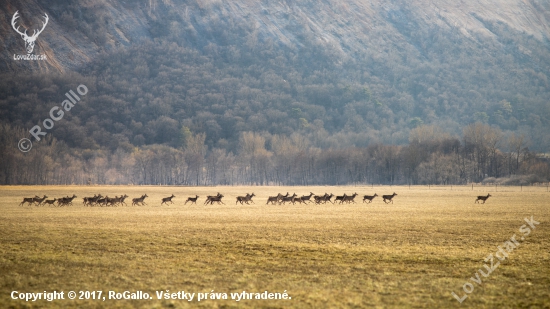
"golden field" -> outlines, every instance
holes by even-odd
[[[545,187],[452,187],[362,186],[330,187],[167,187],[145,186],[0,186],[0,308],[19,308],[67,307],[76,308],[428,308],[550,308],[550,194]],[[521,236],[519,229],[531,215],[539,223],[494,271],[479,284],[469,279],[485,264],[484,259],[515,234]],[[357,204],[293,205],[265,205],[267,196],[288,192],[300,195],[332,193],[336,195],[358,193]],[[67,291],[99,291],[107,298],[108,292],[141,291],[149,293],[153,300],[68,300]],[[44,194],[51,198],[77,194],[72,206],[62,207],[18,206],[24,197]],[[157,300],[156,291],[196,293],[227,293],[228,300],[192,300]],[[128,194],[127,207],[83,207],[82,197],[98,194],[111,196]],[[65,300],[28,302],[11,299],[12,292],[36,293],[65,291]],[[256,293],[286,291],[291,298],[286,300],[232,300],[229,294],[244,291]],[[206,195],[224,194],[225,205],[203,205]],[[252,205],[235,205],[235,196],[256,193]],[[461,304],[450,293],[464,296],[463,285],[468,282],[475,288]],[[147,193],[146,206],[131,206],[131,199]],[[371,204],[362,204],[362,194],[380,194]],[[397,192],[393,204],[384,204],[380,196]],[[174,204],[160,206],[161,198],[175,194]],[[485,204],[474,204],[475,196],[492,194]],[[183,205],[187,197],[200,195],[197,205]]]

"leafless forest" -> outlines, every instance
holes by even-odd
[[[189,132],[182,135],[184,146],[180,148],[158,145],[137,147],[128,151],[120,149],[114,152],[76,152],[51,137],[39,143],[26,154],[7,146],[17,142],[8,138],[20,135],[25,132],[10,132],[10,126],[1,126],[2,146],[4,150],[0,155],[0,184],[138,184],[183,185],[304,185],[385,184],[460,184],[486,181],[515,185],[545,182],[550,178],[550,170],[547,157],[529,151],[526,137],[513,134],[506,136],[499,130],[477,122],[466,127],[461,138],[441,133],[433,126],[421,126],[411,131],[410,144],[403,146],[376,144],[363,148],[323,149],[312,146],[307,139],[296,133],[289,137],[246,132],[241,135],[237,154],[221,149],[210,149],[204,144],[205,134],[193,134]]]

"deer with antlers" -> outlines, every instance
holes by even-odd
[[[28,37],[27,33],[27,29],[25,29],[25,32],[21,32],[18,25],[16,29],[16,20],[20,17],[18,12],[17,10],[13,16],[11,23],[12,27],[17,33],[21,35],[21,36],[25,42],[25,47],[27,51],[28,54],[32,53],[34,48],[36,39],[37,39],[38,35],[40,35],[45,28],[48,22],[49,18],[47,14],[45,12],[44,16],[45,20],[43,23],[42,29],[38,30],[33,30],[33,35]]]

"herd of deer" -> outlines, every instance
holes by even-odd
[[[46,200],[47,196],[45,194],[42,198],[38,196],[37,196],[30,198],[24,198],[22,202],[18,205],[23,207],[26,202],[29,206],[34,205],[38,206],[42,205],[59,206],[59,207],[72,205],[72,202],[75,197],[76,199],[76,195],[59,198],[59,199],[55,198],[52,200]],[[57,205],[54,204],[57,202]]]
[[[45,195],[41,198],[37,196],[30,198],[24,198],[22,202],[18,206],[24,206],[27,202],[29,206],[33,205],[38,206],[45,205],[56,206],[60,207],[73,205],[72,202],[77,196],[73,194],[71,198],[70,196],[59,198],[60,199],[55,198],[51,200],[46,200],[47,196]],[[127,205],[124,200],[128,197],[127,195],[115,196],[114,198],[104,197],[100,194],[89,197],[83,197],[83,206],[110,206]],[[140,198],[133,199],[133,205],[139,203],[143,204],[143,201],[146,196],[146,194]]]
[[[300,203],[298,204],[305,203],[326,204],[327,202],[334,203],[340,202],[340,204],[347,203],[356,203],[355,199],[358,194],[356,193],[349,195],[345,194],[341,196],[334,196],[331,192],[331,194],[326,193],[323,195],[316,195],[310,191],[310,194],[299,197],[294,193],[291,197],[287,191],[287,195],[283,195],[280,193],[276,196],[269,196],[266,205],[269,204],[276,205],[274,204],[279,204],[293,203],[291,204]],[[384,202],[387,203],[393,202],[393,197],[397,195],[395,192],[391,195],[383,195],[382,197]],[[378,196],[376,193],[373,195],[363,195],[363,202],[371,203],[374,198]],[[331,200],[335,197],[334,201]]]
[[[355,198],[358,194],[356,193],[349,195],[336,196],[334,202],[331,199],[335,196],[332,194],[316,195],[310,191],[310,194],[299,197],[294,193],[291,197],[287,191],[286,196],[280,193],[276,196],[269,196],[267,200],[266,205],[270,204],[274,205],[279,204],[279,205],[289,203],[295,204],[296,203],[309,203],[324,204],[328,202],[334,203],[338,202],[343,203],[355,203]],[[254,193],[248,193],[244,196],[237,196],[235,204],[248,205],[251,203],[256,204],[252,199],[255,195]],[[219,204],[226,204],[221,200],[224,196],[218,192],[217,195],[207,196],[203,205],[211,205],[215,202]],[[394,193],[391,195],[383,195],[382,197],[384,202],[387,203],[393,202],[393,197],[398,194]],[[367,202],[370,203],[377,196],[376,192],[374,195],[363,195],[363,202]],[[184,204],[184,205],[190,202],[195,205],[199,197],[197,194],[195,197],[189,197]]]
[[[358,194],[356,193],[350,195],[344,194],[341,196],[335,196],[332,194],[316,195],[312,193],[298,197],[295,192],[291,197],[287,191],[286,195],[279,194],[275,196],[269,196],[266,205],[280,205],[288,203],[297,204],[307,203],[324,204],[329,202],[334,204],[338,202],[341,204],[346,203],[356,203],[355,200]],[[100,193],[91,197],[83,197],[83,206],[127,206],[125,199],[129,197],[126,194],[112,198],[102,196]],[[72,200],[77,197],[74,193],[72,197],[55,198],[51,200],[46,200],[47,196],[39,197],[25,198],[18,206],[23,206],[27,203],[29,206],[34,205],[39,206],[44,205],[57,206],[59,207],[72,205]],[[223,204],[222,199],[225,196],[218,192],[217,195],[207,196],[203,205],[213,205],[214,203]],[[239,203],[242,205],[255,202],[251,199],[256,195],[247,193],[245,196],[237,196],[235,205]],[[140,197],[132,199],[132,206],[142,206],[147,205],[144,200],[149,196],[145,194]],[[394,193],[390,195],[382,195],[382,198],[385,203],[393,203],[393,198],[398,194]],[[378,194],[372,195],[363,195],[363,203],[371,203]],[[170,203],[173,204],[172,199],[176,196],[172,194],[170,197],[162,198],[161,205]],[[483,205],[491,195],[487,193],[487,196],[478,196],[474,203],[478,203],[483,200]],[[195,197],[189,197],[184,204],[190,202],[195,205],[199,197],[197,194]],[[334,201],[331,200],[334,196]]]

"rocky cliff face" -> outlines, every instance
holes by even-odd
[[[9,72],[30,70],[43,72],[77,70],[101,56],[162,36],[169,36],[183,44],[203,47],[211,43],[224,45],[229,43],[224,35],[225,31],[242,33],[243,43],[252,45],[267,41],[286,48],[299,49],[304,40],[317,41],[318,46],[332,51],[336,60],[341,57],[345,58],[367,53],[371,54],[392,52],[405,44],[415,46],[421,54],[427,42],[439,35],[456,35],[459,43],[466,38],[476,44],[481,51],[484,44],[498,44],[498,33],[494,31],[495,27],[533,38],[547,46],[550,38],[550,2],[540,0],[470,0],[460,1],[450,0],[384,1],[380,0],[364,1],[360,0],[290,1],[183,1],[159,0],[113,1],[104,0],[92,1],[47,1],[33,0],[27,1],[7,0],[0,9],[0,35],[3,39],[0,45],[0,70]],[[21,14],[17,24],[31,32],[42,25],[44,12],[49,15],[49,23],[37,39],[34,54],[46,54],[47,61],[15,61],[13,55],[26,53],[23,39],[12,29],[11,22],[16,10]],[[529,57],[530,49],[518,43],[517,49]]]

